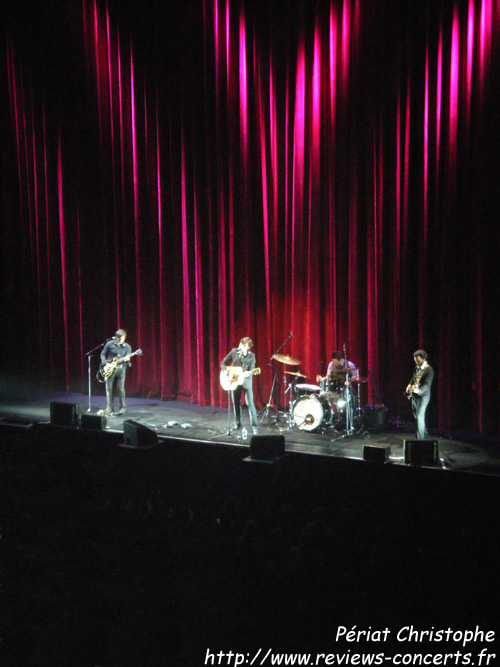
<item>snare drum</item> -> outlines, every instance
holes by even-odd
[[[321,388],[320,386],[313,384],[302,383],[295,385],[295,391],[298,397],[313,394],[317,392],[320,392]]]
[[[343,382],[340,380],[326,377],[321,380],[321,386],[320,388],[322,393],[326,393],[333,397],[339,397],[341,389]]]
[[[293,409],[293,417],[298,429],[306,431],[314,431],[322,425],[330,425],[332,414],[332,406],[329,400],[326,396],[319,394],[311,394],[302,396],[295,401]]]

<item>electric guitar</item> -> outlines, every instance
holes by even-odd
[[[127,363],[132,357],[137,356],[141,356],[143,353],[141,348],[130,354],[123,357],[116,357],[113,359],[106,362],[106,364],[101,364],[99,371],[100,375],[104,378],[110,377],[113,372],[117,369],[118,365],[123,363]]]
[[[234,390],[237,386],[242,385],[246,377],[253,375],[257,375],[261,373],[261,369],[258,367],[252,370],[245,371],[240,367],[234,366],[230,366],[226,368],[226,371],[222,370],[220,374],[220,382],[223,389],[227,391]]]

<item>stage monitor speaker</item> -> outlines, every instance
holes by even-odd
[[[50,402],[50,423],[54,425],[64,426],[77,427],[81,410],[80,405],[68,403]]]
[[[251,437],[250,446],[250,460],[267,461],[275,461],[285,456],[285,439],[283,435],[255,435]]]
[[[390,456],[391,450],[390,445],[363,445],[363,460],[376,463],[384,463],[388,461]]]
[[[123,431],[125,440],[124,445],[129,447],[138,448],[147,448],[156,445],[158,441],[158,436],[154,430],[131,419],[123,421]]]
[[[95,415],[89,414],[82,414],[80,422],[80,428],[83,429],[90,430],[101,431],[106,429],[107,421],[106,416]]]
[[[406,464],[417,465],[434,465],[439,464],[439,455],[438,440],[404,440],[404,460]]]

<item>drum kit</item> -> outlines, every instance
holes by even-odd
[[[297,367],[301,366],[301,361],[288,355],[274,354],[271,358],[284,366],[283,377],[284,404],[289,406],[284,415],[287,431],[296,428],[304,432],[341,433],[340,437],[347,435],[358,435],[364,428],[364,414],[361,404],[361,384],[368,382],[368,377],[360,377],[358,369],[347,380],[345,375],[341,375],[335,378],[322,378],[320,384],[310,384],[301,380],[307,380],[307,376],[297,370],[286,370],[290,367]],[[271,397],[268,405],[261,413],[265,418],[268,414],[268,409],[271,404]],[[275,383],[273,380],[272,397]],[[277,422],[280,414],[276,414]],[[357,391],[353,390],[356,385]],[[275,379],[277,375],[276,368]]]

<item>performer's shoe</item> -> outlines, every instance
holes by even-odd
[[[236,431],[237,430],[241,429],[241,423],[237,422],[235,426]]]
[[[115,413],[116,416],[120,416],[126,414],[126,412],[127,412],[125,408],[121,408],[118,412]]]
[[[253,429],[253,433],[254,435],[258,435],[259,433],[258,427],[257,426],[253,426],[252,429]]]
[[[104,415],[107,417],[111,417],[115,416],[115,413],[113,411],[109,410],[105,410],[104,413]]]

